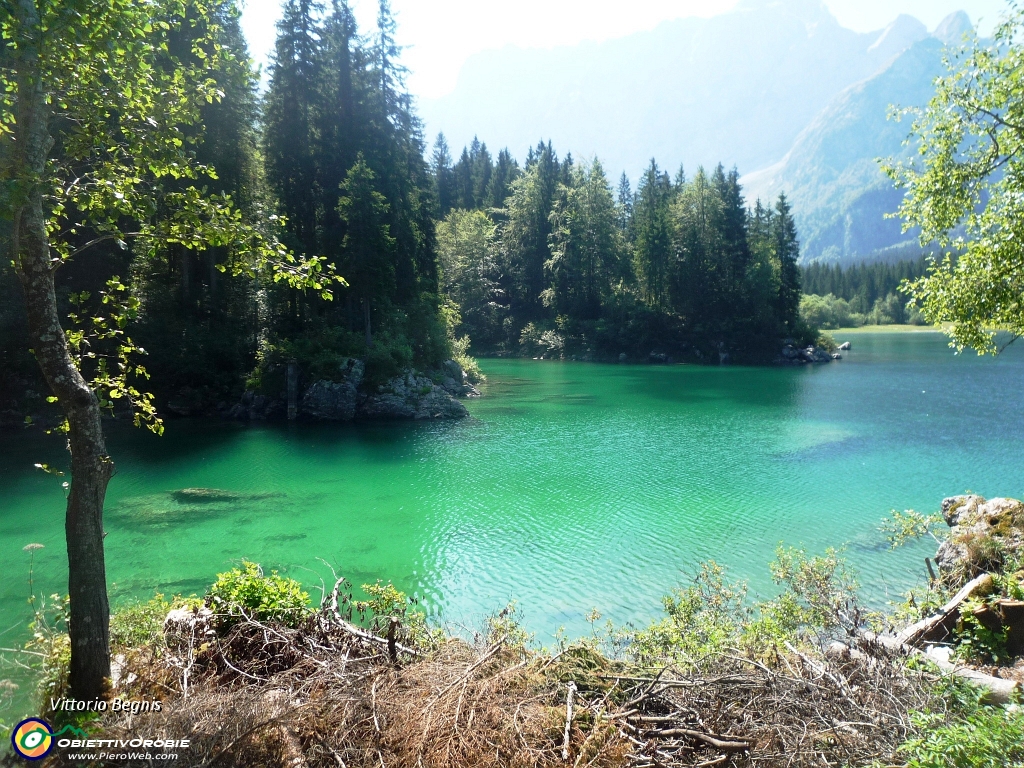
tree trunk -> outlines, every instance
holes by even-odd
[[[373,343],[371,331],[371,315],[370,300],[367,298],[363,300],[364,314],[365,341],[368,350],[373,347]]]
[[[99,402],[71,358],[56,306],[54,276],[42,199],[47,155],[53,142],[48,132],[47,110],[42,86],[37,42],[40,23],[34,0],[18,0],[15,11],[20,30],[17,70],[16,135],[13,160],[21,207],[15,213],[12,237],[13,257],[25,296],[29,335],[35,356],[47,382],[68,419],[68,444],[72,457],[72,477],[66,513],[66,530],[69,570],[71,660],[70,683],[72,697],[82,700],[100,699],[107,693],[110,678],[109,617],[103,546],[102,512],[106,488],[114,469],[104,444]]]

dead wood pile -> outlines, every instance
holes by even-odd
[[[107,715],[98,738],[132,739],[142,732],[166,739],[190,739],[192,744],[174,763],[180,766],[265,766],[269,768],[424,768],[494,766],[779,766],[868,765],[891,756],[910,731],[908,713],[928,704],[929,681],[920,673],[906,672],[903,657],[873,643],[854,653],[824,654],[789,648],[769,662],[731,653],[717,655],[684,672],[669,667],[644,673],[608,659],[591,646],[578,644],[552,656],[529,651],[500,636],[473,644],[454,638],[429,651],[410,648],[352,626],[326,607],[296,630],[245,620],[221,638],[203,631],[176,635],[164,649],[140,649],[122,660],[117,695],[133,699],[157,696],[165,701],[161,712]]]

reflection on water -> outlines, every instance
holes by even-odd
[[[938,334],[859,334],[842,362],[814,368],[762,369],[611,365],[484,359],[485,397],[468,403],[473,418],[452,424],[250,425],[171,421],[164,439],[118,427],[109,441],[119,468],[108,495],[108,571],[115,600],[161,592],[198,592],[219,572],[246,556],[318,587],[328,563],[357,584],[391,578],[446,621],[473,626],[511,599],[519,599],[530,627],[545,641],[559,627],[585,632],[584,614],[595,605],[615,621],[643,621],[659,611],[659,597],[706,558],[716,558],[762,593],[772,588],[765,567],[779,541],[820,549],[847,542],[867,595],[877,601],[917,580],[927,545],[890,554],[876,528],[890,508],[934,509],[943,496],[969,489],[988,495],[1023,494],[1024,355],[1013,347],[999,360],[953,357]],[[8,434],[0,439],[0,628],[0,645],[10,645],[25,632],[28,542],[39,542],[35,582],[46,592],[64,590],[63,495],[59,480],[30,469],[34,462],[66,463],[59,440]],[[221,492],[217,499],[179,493],[186,488]]]

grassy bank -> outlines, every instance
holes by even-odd
[[[844,335],[870,333],[942,333],[944,329],[931,326],[896,324],[888,325],[867,325],[856,327],[842,328],[826,331],[838,340],[838,336]]]

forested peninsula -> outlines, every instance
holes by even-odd
[[[244,267],[237,252],[213,241],[174,236],[177,219],[169,196],[186,188],[172,179],[161,184],[160,198],[144,210],[147,227],[165,234],[143,240],[111,233],[72,200],[53,213],[75,258],[64,259],[55,278],[59,311],[81,335],[80,361],[87,376],[97,373],[99,361],[117,354],[113,338],[89,326],[117,297],[131,296],[118,321],[135,354],[129,377],[140,391],[151,392],[160,415],[284,416],[289,364],[300,395],[320,384],[306,415],[354,412],[350,399],[372,395],[421,398],[400,414],[386,405],[360,402],[358,416],[459,413],[447,395],[472,394],[473,355],[645,360],[771,362],[788,336],[803,346],[817,337],[799,318],[798,236],[787,200],[746,202],[736,169],[667,173],[653,160],[633,190],[625,172],[614,191],[598,159],[576,160],[541,141],[520,164],[507,149],[494,156],[477,140],[454,160],[442,135],[429,151],[404,80],[390,7],[382,2],[375,30],[360,31],[347,4],[285,3],[265,94],[247,53],[233,2],[216,2],[210,27],[184,25],[169,36],[174,53],[185,56],[207,32],[220,53],[211,76],[217,96],[203,103],[194,122],[176,127],[206,189],[261,236],[275,236],[297,258],[321,266],[345,281],[306,291],[275,274]],[[46,414],[45,388],[31,351],[22,290],[7,260],[0,268],[0,423],[20,425],[27,414]],[[350,390],[339,399],[324,393],[333,385]],[[13,146],[4,138],[0,151],[9,156]]]

